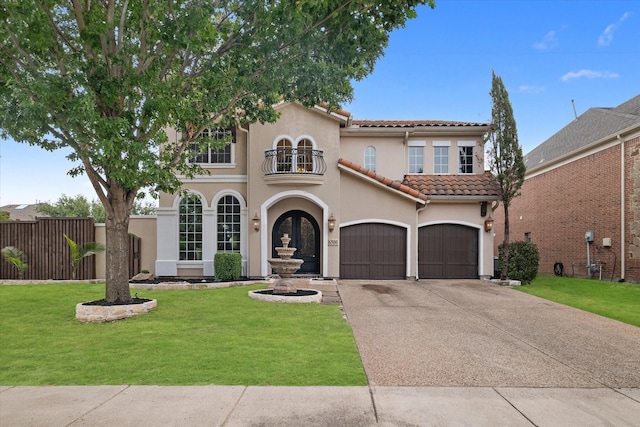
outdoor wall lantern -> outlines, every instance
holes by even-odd
[[[336,223],[336,218],[335,218],[332,213],[328,219],[328,227],[330,232],[332,232],[334,230]]]
[[[253,226],[255,231],[258,232],[260,229],[260,219],[257,213],[258,212],[256,212],[253,218]]]
[[[494,220],[490,217],[486,219],[484,223],[484,228],[485,232],[489,232],[492,231],[494,223]]]

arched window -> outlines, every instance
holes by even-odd
[[[290,141],[285,139],[281,139],[277,144],[277,172],[290,172],[292,167],[292,145]]]
[[[202,204],[198,195],[189,195],[182,199],[179,206],[179,260],[202,260]]]
[[[297,147],[297,163],[296,172],[311,172],[313,169],[313,145],[311,141],[307,139],[303,139],[298,142]]]
[[[236,197],[228,195],[221,198],[217,205],[217,252],[240,252],[241,223],[241,209],[240,204]]]
[[[364,158],[364,166],[365,168],[375,172],[376,170],[376,151],[375,147],[371,146],[369,146],[365,149]]]

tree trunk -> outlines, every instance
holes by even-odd
[[[509,246],[509,216],[508,203],[503,203],[504,213],[504,235],[503,246],[502,261],[501,259],[502,266],[500,276],[500,280],[506,280],[508,277]]]
[[[110,206],[105,206],[106,216],[106,301],[112,303],[127,303],[131,302],[128,265],[129,265],[129,238],[128,231],[130,214],[127,201],[121,197],[109,197]]]

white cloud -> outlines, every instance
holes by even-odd
[[[521,85],[517,90],[521,93],[534,94],[540,93],[545,91],[545,87],[536,86]]]
[[[542,40],[533,44],[534,49],[539,50],[548,50],[558,45],[557,41],[558,41],[556,33],[553,29],[545,34]]]
[[[612,24],[608,25],[600,36],[599,35],[598,44],[599,46],[604,47],[609,46],[613,40],[614,33],[626,19],[630,16],[630,12],[625,12],[617,22]]]
[[[564,82],[576,79],[583,78],[593,79],[598,78],[611,79],[620,77],[618,73],[607,71],[596,71],[592,70],[582,69],[583,70],[569,72],[563,75],[560,79]]]

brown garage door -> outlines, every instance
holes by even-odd
[[[374,223],[368,223],[344,227],[340,228],[340,277],[344,279],[404,279],[406,275],[406,228],[386,224]]]
[[[456,224],[438,224],[419,228],[419,251],[418,258],[420,278],[456,279],[461,278],[478,278],[478,229]]]

